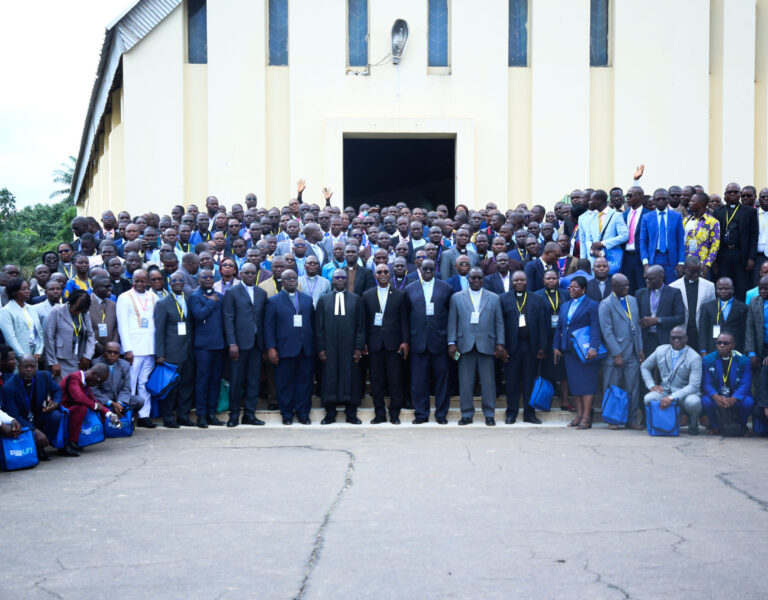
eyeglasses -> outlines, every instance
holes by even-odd
[[[69,249],[65,248],[66,249],[62,249],[58,250],[58,253],[61,254],[67,254],[73,252]]]
[[[679,335],[675,336],[676,335],[670,335],[670,339],[673,340],[679,340],[683,339],[683,336]]]
[[[344,275],[336,275],[332,277],[334,278],[332,279],[339,280],[345,280],[348,278]]]
[[[717,346],[728,346],[732,344],[732,342],[728,341],[723,341],[719,340],[715,342]]]
[[[483,276],[479,276],[475,275],[476,276],[469,276],[468,279],[471,280],[482,280],[483,278]]]
[[[724,192],[727,195],[736,195],[740,194],[740,191],[736,190],[732,190]]]

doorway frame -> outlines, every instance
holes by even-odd
[[[340,182],[336,185],[339,193],[334,195],[333,205],[343,208],[344,196],[344,138],[374,139],[379,138],[428,139],[433,138],[455,138],[455,175],[454,190],[455,205],[464,204],[470,207],[473,203],[475,188],[475,125],[472,119],[396,118],[341,118],[326,120],[324,126],[323,153],[323,174],[326,181]]]

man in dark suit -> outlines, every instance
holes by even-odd
[[[170,277],[171,294],[166,295],[163,299],[157,302],[154,313],[155,327],[155,362],[159,364],[167,362],[177,367],[180,378],[179,382],[160,403],[160,410],[164,425],[170,428],[177,428],[181,425],[190,427],[195,425],[189,419],[195,388],[195,366],[193,360],[192,341],[195,337],[193,319],[188,308],[189,297],[184,294],[185,279],[182,273],[174,272]],[[207,369],[208,365],[197,365],[203,370]],[[175,408],[178,418],[172,417]],[[201,415],[198,411],[198,422]]]
[[[636,294],[640,317],[639,325],[642,329],[643,349],[644,356],[649,356],[660,344],[669,344],[669,333],[674,326],[683,324],[685,320],[685,310],[680,291],[664,284],[664,268],[658,265],[654,265],[647,269],[645,277],[647,287],[639,290]]]
[[[640,242],[640,252],[644,270],[653,265],[662,266],[665,272],[665,282],[670,285],[682,272],[685,255],[685,234],[680,214],[668,209],[668,194],[665,189],[661,188],[655,191],[653,197],[656,210],[646,215],[641,219]]]
[[[440,424],[447,424],[447,414],[449,406],[448,386],[449,359],[446,354],[447,340],[446,324],[448,320],[450,299],[453,293],[449,285],[435,278],[436,265],[434,261],[426,259],[421,263],[422,279],[406,287],[405,291],[409,306],[409,334],[411,354],[411,393],[414,410],[414,424],[422,424],[428,422],[430,410],[429,400],[430,392],[430,375],[434,388],[436,421]]]
[[[188,297],[188,308],[193,318],[194,338],[194,352],[196,365],[195,400],[198,427],[206,428],[210,425],[221,426],[225,423],[216,417],[216,407],[220,389],[224,355],[225,340],[223,334],[223,296],[213,289],[214,279],[213,270],[203,268],[198,275],[199,288]]]
[[[230,415],[227,426],[236,426],[240,421],[240,400],[245,386],[245,403],[242,423],[252,425],[264,425],[264,421],[256,418],[255,413],[259,396],[261,357],[264,347],[264,313],[267,296],[266,292],[255,285],[258,274],[256,266],[250,263],[245,263],[240,271],[241,285],[234,286],[224,297],[223,315],[224,319],[224,330],[229,350],[231,372],[230,377]]]
[[[524,272],[518,271],[512,275],[512,285],[513,289],[499,297],[505,328],[505,347],[509,357],[504,366],[507,404],[505,424],[515,424],[519,411],[519,401],[522,393],[524,422],[541,424],[529,402],[535,377],[538,371],[538,361],[544,358],[547,347],[548,333],[550,326],[549,312],[543,298],[529,291],[528,279]]]
[[[363,295],[363,300],[367,337],[366,352],[369,356],[370,368],[370,377],[375,414],[372,424],[376,424],[386,422],[386,407],[384,399],[385,389],[389,389],[390,400],[389,413],[390,421],[394,424],[400,424],[399,414],[403,403],[402,382],[403,361],[407,358],[409,350],[409,327],[406,294],[389,286],[390,274],[387,264],[378,264],[375,271],[377,287],[366,291]]]
[[[527,263],[524,269],[527,281],[529,291],[534,292],[543,288],[543,277],[545,273],[550,270],[556,270],[560,251],[560,246],[555,242],[545,243],[542,255],[538,258]]]
[[[627,209],[621,214],[628,228],[628,240],[624,247],[621,271],[629,279],[631,295],[644,286],[643,269],[639,246],[641,221],[644,216],[651,212],[643,206],[644,191],[638,186],[633,186],[627,190]]]
[[[757,214],[755,209],[740,203],[740,186],[735,183],[729,183],[726,187],[724,196],[727,204],[715,210],[712,215],[719,221],[721,238],[719,251],[716,259],[717,273],[721,276],[726,276],[731,278],[734,284],[736,298],[741,301],[745,300],[746,292],[752,280],[752,274],[757,253],[758,231]]]
[[[307,425],[311,424],[309,416],[311,407],[312,375],[314,352],[314,306],[310,296],[297,291],[298,285],[298,275],[288,268],[282,274],[283,289],[268,299],[265,307],[264,330],[264,344],[267,349],[267,358],[275,368],[275,378],[277,394],[283,425],[291,425],[295,413],[300,423]]]
[[[363,292],[375,286],[375,282],[373,273],[370,269],[360,266],[358,261],[359,257],[359,246],[353,242],[346,245],[344,252],[346,263],[345,271],[347,276],[347,290],[361,297]]]
[[[701,308],[701,314],[699,322],[699,353],[704,356],[716,351],[716,341],[720,333],[726,331],[732,334],[734,338],[736,351],[744,354],[748,309],[746,305],[734,298],[734,286],[732,280],[727,277],[722,277],[716,281],[715,289],[716,299],[703,304]]]
[[[112,284],[107,276],[95,276],[92,280],[93,291],[89,310],[89,314],[96,339],[94,357],[100,356],[104,351],[105,344],[110,341],[119,342],[116,313],[116,302],[110,298],[112,289]]]
[[[454,293],[459,292],[468,288],[468,274],[471,267],[471,259],[465,255],[461,255],[457,257],[455,267],[455,274],[448,278],[446,282],[452,289]]]
[[[506,252],[501,252],[496,254],[495,259],[496,271],[484,277],[483,287],[499,295],[509,291],[511,287],[510,259]]]
[[[590,279],[588,282],[586,296],[599,303],[611,294],[611,280],[610,269],[608,260],[603,257],[599,257],[594,261],[593,269],[594,279]]]

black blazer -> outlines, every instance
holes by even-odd
[[[743,261],[756,258],[758,234],[758,221],[756,209],[743,205],[739,202],[737,211],[732,216],[730,227],[725,226],[731,212],[727,206],[722,206],[714,211],[713,215],[720,223],[720,249],[718,258],[723,255],[723,250],[729,249],[729,245],[726,241],[726,234],[727,230],[730,236],[735,238],[735,245],[738,250]]]
[[[586,296],[599,303],[612,293],[611,282],[611,275],[606,280],[604,292],[601,295],[599,284],[596,278],[588,281]]]
[[[548,333],[551,325],[550,312],[544,303],[545,299],[531,292],[527,292],[525,311],[526,317],[526,325],[529,331],[530,344],[534,352],[547,351]],[[519,319],[520,313],[517,307],[516,295],[513,289],[499,296],[505,325],[505,346],[510,355],[517,350]]]
[[[223,304],[223,313],[225,337],[228,345],[236,345],[243,350],[250,350],[256,344],[259,350],[264,350],[264,317],[267,293],[258,286],[254,286],[254,303],[252,304],[245,285],[235,285],[224,295]]]
[[[356,272],[355,282],[353,291],[357,296],[362,296],[365,291],[376,286],[375,278],[373,272],[368,267],[361,267],[358,265]],[[349,270],[345,269],[348,276]]]
[[[183,319],[186,324],[186,335],[180,336],[178,332],[178,324],[181,320],[175,299],[171,293],[156,303],[154,312],[155,330],[155,356],[164,357],[167,362],[179,367],[186,361],[192,358],[192,342],[194,338],[194,321],[189,309],[189,296],[184,295],[187,308]]]
[[[669,333],[673,327],[683,324],[685,319],[685,310],[681,292],[677,289],[664,284],[662,290],[656,317],[660,319],[657,326],[658,344],[669,344]],[[650,290],[645,287],[636,292],[635,296],[637,301],[641,318],[652,316],[650,302]],[[648,327],[642,331],[644,349],[648,347]]]
[[[395,289],[390,285],[388,289],[388,297],[381,327],[374,325],[376,313],[380,312],[380,307],[378,295],[378,286],[365,291],[362,298],[363,302],[368,350],[374,352],[384,349],[391,352],[397,350],[402,343],[408,343],[409,337],[408,305],[405,292]]]
[[[543,281],[543,277],[546,271],[544,265],[540,259],[540,256],[537,259],[529,262],[525,265],[524,270],[528,280],[528,290],[533,292],[543,288],[544,286]]]
[[[483,288],[499,295],[505,294],[505,292],[501,276],[498,272],[485,276],[483,282]],[[510,291],[511,289],[511,284],[512,270],[509,274],[510,282]]]
[[[733,298],[727,320],[723,321],[721,314],[720,319],[721,332],[729,332],[734,336],[735,348],[738,352],[745,353],[745,344],[748,309],[747,305]],[[715,339],[713,337],[713,327],[716,323],[718,314],[718,304],[719,300],[715,299],[701,304],[699,323],[699,352],[713,353],[716,349]]]
[[[449,313],[450,301],[453,291],[450,285],[442,281],[435,279],[431,301],[434,306],[434,316],[426,316],[426,305],[421,283],[416,281],[406,287],[405,292],[408,300],[410,335],[410,350],[414,353],[420,353],[429,352],[433,354],[447,353],[447,326]]]

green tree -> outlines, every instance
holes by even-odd
[[[76,161],[75,156],[69,156],[67,162],[60,163],[61,168],[53,171],[53,183],[64,186],[51,193],[50,199],[55,199],[64,196],[69,203],[72,203],[72,196],[71,189]]]
[[[15,197],[7,188],[2,188],[0,191],[0,219],[4,223],[12,219],[16,212]]]

